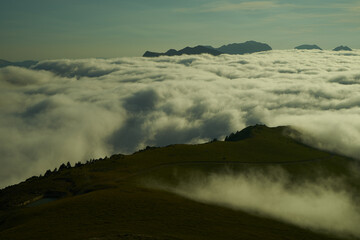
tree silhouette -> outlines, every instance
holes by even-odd
[[[49,170],[48,169],[44,175],[46,177],[50,175],[52,173],[50,169]]]
[[[65,169],[66,169],[66,165],[64,163],[60,165],[59,170],[59,171]]]

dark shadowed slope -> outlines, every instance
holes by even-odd
[[[144,187],[149,178],[161,179],[175,185],[178,179],[173,176],[184,176],[193,171],[209,174],[231,168],[239,172],[281,165],[290,175],[293,182],[309,181],[323,176],[330,177],[343,177],[354,192],[359,190],[359,179],[352,176],[350,168],[356,161],[340,156],[310,148],[288,137],[289,134],[299,136],[299,134],[287,127],[268,128],[262,125],[257,125],[229,136],[226,142],[218,141],[197,145],[173,145],[161,148],[149,148],[127,156],[121,154],[69,168],[64,165],[59,171],[47,173],[45,177],[34,177],[20,184],[0,190],[0,239],[10,240],[23,239],[140,239],[148,240],[171,239],[277,239],[337,239],[330,234],[315,232],[275,220],[260,216],[216,206],[195,202],[168,192]],[[43,204],[36,206],[28,205],[44,198]]]

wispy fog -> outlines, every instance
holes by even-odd
[[[121,152],[130,153],[147,145],[160,146],[175,143],[198,143],[214,138],[221,138],[230,133],[251,124],[264,123],[270,126],[283,125],[292,125],[309,135],[303,140],[315,146],[335,151],[360,159],[360,50],[348,53],[325,51],[305,51],[283,50],[246,55],[223,55],[215,57],[209,55],[145,58],[92,59],[43,61],[31,69],[8,67],[0,69],[0,187],[15,183],[28,177],[54,168],[64,162],[74,162]]]
[[[285,171],[279,168],[275,168],[268,171],[240,173],[226,172],[209,175],[194,174],[193,176],[182,179],[178,185],[174,186],[169,185],[164,182],[157,182],[154,180],[146,181],[149,187],[161,189],[172,192],[196,201],[222,206],[236,210],[241,210],[253,214],[272,218],[316,231],[347,238],[351,237],[360,237],[360,231],[359,227],[360,219],[360,207],[352,194],[346,191],[345,183],[338,179],[323,178],[314,182],[291,182]]]

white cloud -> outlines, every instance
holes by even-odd
[[[84,160],[120,152],[130,153],[147,145],[165,145],[175,143],[195,143],[223,137],[248,125],[261,122],[271,126],[282,125],[292,125],[309,134],[305,141],[315,146],[345,154],[360,159],[360,81],[360,51],[347,52],[283,50],[246,55],[223,55],[215,57],[209,55],[147,58],[92,59],[43,61],[32,69],[9,67],[0,69],[0,150],[2,167],[0,171],[0,186],[11,184],[35,174],[43,173],[46,169],[58,166],[63,162]]]
[[[360,209],[353,196],[345,190],[343,181],[336,179],[321,178],[313,182],[309,182],[301,179],[300,183],[290,179],[286,172],[280,168],[272,168],[265,171],[253,171],[242,173],[235,173],[231,171],[226,171],[209,175],[198,173],[192,175],[190,174],[188,178],[178,177],[179,183],[174,187],[163,182],[159,182],[153,179],[147,179],[147,185],[152,188],[158,188],[172,192],[196,201],[223,206],[237,210],[242,210],[252,214],[270,217],[313,230],[327,233],[331,235],[335,234],[344,238],[360,237],[360,231],[358,227],[360,220]]]

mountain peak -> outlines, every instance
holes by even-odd
[[[225,53],[226,54],[245,54],[272,50],[272,48],[267,44],[254,41],[250,40],[243,43],[234,43],[222,46],[218,48],[215,48],[211,46],[198,45],[194,47],[186,47],[178,51],[174,49],[170,49],[164,53],[159,53],[147,51],[143,56],[144,57],[172,56],[183,55],[183,54],[192,55],[202,54],[206,53],[215,56]]]
[[[165,55],[169,55],[167,56],[173,55],[177,55],[178,51],[174,49],[169,49],[166,53],[165,51]]]
[[[290,128],[286,126],[274,127],[269,127],[265,125],[261,124],[257,124],[255,125],[246,127],[240,131],[235,132],[237,133],[232,133],[228,136],[226,136],[225,141],[228,142],[234,142],[243,140],[257,136],[261,136],[266,137],[266,135],[271,135],[272,137],[275,135],[282,136],[285,130],[289,130],[290,132]]]
[[[243,43],[234,43],[226,45],[224,45],[217,49],[218,50],[221,52],[229,54],[243,54],[259,52],[264,51],[268,51],[273,49],[267,44],[258,42],[251,40],[252,41],[247,41]]]
[[[295,48],[295,49],[302,50],[311,50],[318,49],[316,50],[321,50],[323,49],[318,46],[314,44],[313,45],[309,44],[304,44],[296,47]]]
[[[164,53],[159,53],[155,52],[147,51],[144,53],[143,57],[150,57],[169,56],[177,56],[185,54],[188,55],[208,54],[215,56],[217,56],[221,54],[221,52],[220,52],[215,49],[211,49],[211,48],[199,45],[198,46],[192,47],[190,47],[188,46],[178,51],[174,49],[170,49]]]
[[[342,46],[339,46],[333,49],[333,51],[352,51],[352,49],[347,46],[346,46],[340,45]]]

